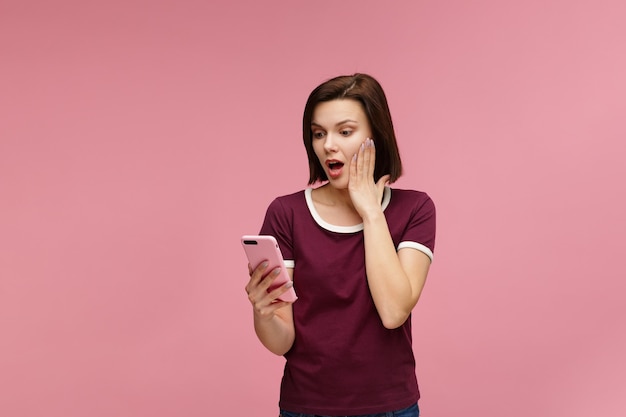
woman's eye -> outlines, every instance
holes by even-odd
[[[350,130],[344,130],[340,131],[340,133],[342,136],[348,136],[353,132]]]
[[[313,132],[313,138],[320,139],[318,138],[323,138],[325,134],[324,132]]]

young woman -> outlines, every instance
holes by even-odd
[[[391,117],[385,95],[379,83],[367,74],[335,77],[312,90],[305,107],[303,121],[303,137],[310,168],[309,185],[323,185],[276,198],[269,206],[260,233],[276,236],[292,282],[272,291],[267,291],[277,273],[263,264],[251,272],[246,291],[253,307],[255,331],[261,342],[272,352],[286,358],[279,405],[282,417],[305,416],[390,416],[415,417],[419,415],[417,403],[419,395],[412,344],[410,313],[419,299],[432,260],[435,240],[435,207],[428,195],[419,191],[392,189],[386,184],[393,183],[401,174],[402,168]],[[276,298],[293,285],[299,298],[295,303],[286,303]]]

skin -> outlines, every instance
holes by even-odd
[[[375,147],[368,119],[360,103],[350,99],[338,99],[317,104],[312,117],[313,148],[328,176],[330,182],[312,191],[312,197],[317,211],[328,223],[339,225],[352,225],[363,224],[366,271],[372,297],[383,325],[390,329],[399,327],[406,321],[419,298],[426,280],[430,264],[428,256],[417,250],[405,248],[396,252],[381,205],[384,188],[389,176],[384,176],[374,183]],[[246,291],[253,308],[255,330],[261,342],[271,351],[278,355],[284,355],[292,345],[295,338],[292,304],[276,300],[278,296],[288,290],[291,283],[268,293],[267,290],[277,275],[268,274],[266,267],[262,265],[250,273],[251,279],[246,286]],[[345,163],[337,176],[332,175],[326,163],[329,159]],[[293,269],[288,269],[289,275],[293,280]]]

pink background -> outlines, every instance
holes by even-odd
[[[244,289],[248,271],[238,237],[258,230],[267,204],[276,196],[304,188],[307,177],[306,156],[300,138],[301,112],[310,89],[331,76],[358,71],[374,74],[387,91],[407,172],[396,186],[428,191],[437,204],[439,229],[435,259],[426,289],[413,317],[423,416],[625,416],[626,362],[624,243],[626,232],[626,6],[622,0],[342,1],[41,1],[0,1],[0,416],[275,416],[283,359],[265,351],[255,337]]]

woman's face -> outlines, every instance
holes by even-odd
[[[359,148],[364,141],[372,136],[369,122],[360,102],[350,99],[337,99],[319,103],[313,111],[311,126],[313,148],[331,184],[337,188],[347,188],[349,177],[349,168],[352,157],[358,152]]]

